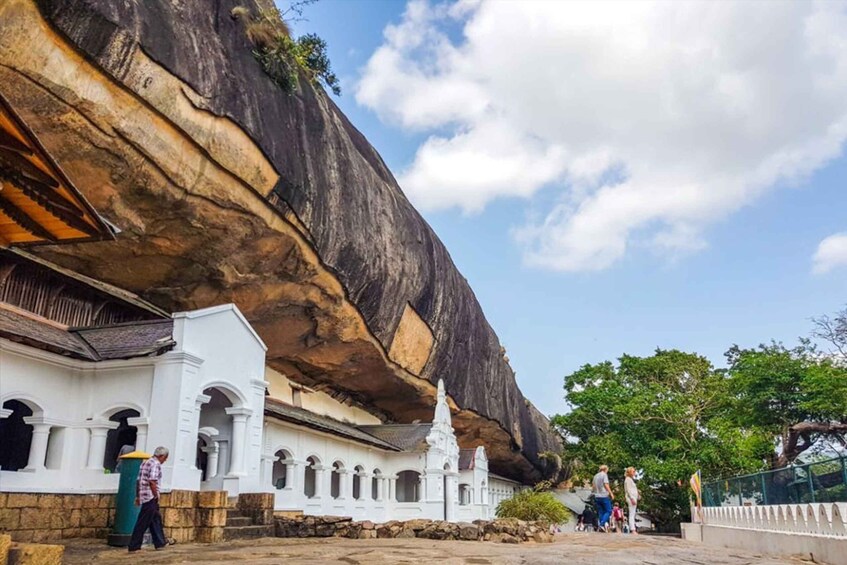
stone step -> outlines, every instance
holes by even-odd
[[[232,527],[228,526],[224,528],[224,540],[251,539],[265,537],[273,537],[274,533],[274,526],[270,525],[267,526],[255,525],[247,526]]]
[[[240,527],[249,526],[253,525],[252,519],[248,517],[242,516],[234,516],[227,514],[226,527]]]
[[[227,500],[227,508],[229,509],[233,509],[237,508],[238,501],[238,497],[228,497]]]

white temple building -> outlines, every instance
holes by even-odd
[[[453,429],[444,385],[440,380],[433,419],[431,423],[387,424],[365,410],[343,404],[324,392],[310,389],[265,366],[265,344],[233,304],[170,315],[124,291],[68,271],[18,251],[0,249],[0,492],[69,493],[106,493],[118,490],[117,457],[124,445],[148,451],[162,444],[171,450],[163,481],[164,490],[227,490],[230,496],[254,492],[274,492],[275,510],[334,515],[373,520],[424,518],[463,521],[492,517],[497,503],[523,488],[518,483],[489,474],[484,445],[460,450]]]

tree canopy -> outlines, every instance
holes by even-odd
[[[577,482],[589,480],[600,464],[609,464],[611,479],[622,483],[624,467],[634,466],[639,472],[643,497],[641,507],[660,528],[674,529],[689,513],[688,477],[699,469],[707,480],[792,464],[801,454],[823,449],[847,449],[847,370],[839,357],[822,354],[806,339],[793,350],[775,342],[746,350],[734,345],[727,353],[728,369],[716,369],[701,355],[673,350],[657,350],[651,357],[622,356],[616,364],[609,361],[583,367],[565,378],[565,394],[572,411],[552,418],[552,424],[565,440],[564,460],[574,462],[573,476]]]
[[[584,366],[565,379],[566,399],[573,408],[570,413],[554,416],[552,424],[566,440],[564,457],[579,462],[573,476],[577,481],[588,480],[600,464],[610,465],[610,478],[622,481],[624,469],[629,465],[638,469],[646,484],[642,485],[643,507],[652,521],[660,527],[671,529],[686,515],[688,505],[687,478],[698,469],[713,477],[740,470],[753,470],[761,464],[755,457],[756,442],[750,443],[747,435],[725,422],[715,420],[726,400],[723,378],[703,356],[683,352],[659,350],[651,357],[622,356],[616,366],[610,362]],[[716,426],[706,426],[714,420]]]

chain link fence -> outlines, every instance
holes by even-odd
[[[847,456],[834,458],[801,465],[795,465],[778,469],[705,483],[702,490],[703,506],[735,506],[797,504],[820,502],[847,502]]]

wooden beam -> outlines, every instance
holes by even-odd
[[[76,204],[68,200],[60,193],[56,190],[35,180],[23,176],[14,171],[9,170],[0,165],[0,182],[4,181],[12,185],[26,194],[33,200],[37,198],[46,199],[54,205],[64,209],[68,213],[73,214],[80,218],[84,217],[84,212],[78,208]]]
[[[38,181],[54,188],[59,188],[59,182],[27,159],[16,152],[2,147],[0,147],[0,166],[5,166],[5,168],[18,171],[23,175],[27,177]]]
[[[53,242],[57,241],[56,237],[54,236],[37,222],[30,217],[13,203],[3,197],[2,191],[0,194],[0,210],[12,219],[15,223],[28,232],[37,237]]]
[[[0,147],[6,148],[28,156],[32,155],[33,151],[27,146],[13,135],[0,127]]]

